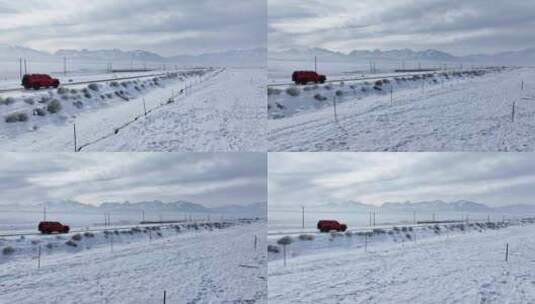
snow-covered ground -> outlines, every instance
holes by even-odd
[[[269,116],[269,130],[268,139],[270,151],[527,151],[535,149],[535,83],[530,81],[535,75],[535,70],[528,67],[502,70],[487,70],[482,76],[468,72],[441,74],[421,79],[411,77],[391,78],[376,89],[376,82],[340,83],[302,87],[298,88],[298,96],[290,96],[285,88],[272,88],[268,94]],[[334,116],[333,98],[336,98],[337,120]],[[515,117],[512,123],[513,103],[515,107]]]
[[[74,151],[74,124],[76,124],[77,147],[85,151],[166,151],[265,150],[266,117],[265,100],[265,73],[260,69],[253,70],[241,69],[211,69],[209,70],[172,73],[167,76],[136,80],[114,81],[95,85],[44,91],[39,93],[32,92],[12,93],[2,96],[0,110],[3,120],[0,124],[0,142],[4,151]],[[49,112],[49,104],[55,101],[61,104],[61,110],[56,113]],[[7,123],[8,117],[16,121]],[[149,115],[144,116],[146,108]]]
[[[267,147],[266,140],[267,121],[265,88],[266,82],[265,69],[226,69],[214,78],[193,89],[184,97],[178,98],[176,102],[153,112],[145,119],[138,120],[123,131],[114,136],[90,146],[87,150],[100,151],[194,151],[198,152],[213,151],[266,151]]]
[[[499,223],[485,223],[416,228],[401,227],[394,230],[379,230],[374,233],[324,234],[311,239],[307,237],[297,238],[287,247],[288,265],[284,266],[280,245],[278,253],[270,252],[268,269],[269,303],[535,303],[535,261],[532,254],[535,249],[535,226],[531,219],[530,223],[506,225]],[[505,261],[506,244],[509,244],[508,262]],[[273,246],[278,239],[270,239],[269,243]]]
[[[152,229],[144,228],[105,233],[81,234],[78,240],[72,235],[28,237],[24,238],[5,238],[0,240],[1,253],[0,262],[0,303],[133,303],[162,303],[164,290],[168,303],[266,303],[267,293],[267,279],[265,241],[265,221],[251,223],[199,225],[184,224]],[[40,270],[37,266],[39,245],[42,251]],[[9,255],[4,252],[7,247],[15,248]]]

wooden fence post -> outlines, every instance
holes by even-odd
[[[335,121],[338,121],[337,116],[336,98],[336,94],[334,97],[333,95],[333,105],[334,115]]]
[[[166,290],[164,290],[163,300],[163,304],[166,304]]]
[[[76,129],[76,125],[75,122],[73,126],[74,142],[74,152],[78,152],[77,145],[77,136]]]
[[[284,264],[285,268],[287,266],[286,257],[286,245],[283,245],[283,250]]]
[[[39,245],[38,250],[38,269],[40,269],[40,266],[41,262],[40,264],[41,254],[41,245]]]
[[[508,249],[509,247],[507,242],[506,244],[506,248],[505,257],[505,261],[508,262],[508,255],[509,251]]]
[[[145,98],[143,98],[143,102],[144,112],[145,118],[147,115],[147,111],[146,107]]]
[[[515,118],[515,113],[516,101],[514,101],[512,107],[512,122],[514,122]]]

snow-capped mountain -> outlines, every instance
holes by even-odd
[[[464,57],[467,60],[478,62],[493,62],[503,64],[525,64],[534,65],[535,59],[535,48],[522,49],[524,50],[504,52],[489,55],[485,54],[472,55]]]
[[[432,49],[417,51],[409,49],[377,50],[354,50],[346,54],[325,49],[319,48],[293,48],[291,49],[278,51],[270,50],[268,54],[269,59],[275,60],[300,61],[310,61],[314,56],[318,56],[323,61],[328,61],[339,62],[361,60],[361,61],[378,60],[400,61],[405,60],[415,61],[419,60],[424,61],[447,62],[462,62],[506,64],[532,64],[535,60],[535,48],[491,54],[479,54],[464,56],[455,56],[443,51]]]
[[[249,66],[262,67],[266,65],[267,51],[265,48],[255,48],[257,49],[241,50],[236,50],[223,52],[209,53],[197,55],[181,55],[168,58],[169,61],[175,62],[180,64],[195,65],[208,65],[231,66]]]
[[[466,200],[459,200],[450,202],[446,202],[441,200],[434,200],[430,201],[425,201],[413,202],[409,201],[403,202],[386,202],[379,206],[352,201],[328,202],[313,206],[313,208],[324,210],[341,211],[347,210],[350,211],[367,211],[375,209],[380,209],[387,212],[406,212],[419,211],[436,212],[440,211],[459,212],[494,212],[517,213],[535,213],[535,205],[522,204],[510,205],[498,207],[491,207],[485,204]],[[285,206],[271,206],[277,209],[289,209]]]
[[[424,211],[451,211],[474,212],[480,212],[489,211],[493,208],[488,207],[487,205],[470,201],[462,200],[451,202],[446,202],[439,200],[433,201],[411,202],[396,203],[388,202],[383,204],[380,208],[396,211],[417,211],[415,210]]]
[[[164,63],[177,64],[193,66],[237,66],[244,67],[249,66],[262,67],[266,66],[267,48],[261,48],[241,50],[233,50],[193,55],[180,55],[169,57],[164,57],[156,53],[142,50],[125,51],[118,49],[83,50],[67,49],[61,49],[52,54],[50,53],[20,46],[11,46],[0,43],[0,60],[9,61],[18,61],[19,58],[23,58],[33,61],[62,61],[65,56],[70,60],[106,62],[129,62],[133,61],[137,63],[141,62]]]
[[[123,51],[119,49],[88,50],[87,49],[79,50],[65,50],[61,49],[54,53],[54,56],[61,57],[66,57],[72,59],[92,60],[107,61],[105,60],[114,61],[128,61],[132,60],[137,61],[143,61],[154,62],[165,61],[165,58],[155,53],[141,50],[127,51]]]
[[[71,200],[59,200],[55,201],[50,201],[35,203],[31,205],[22,205],[18,204],[0,205],[0,210],[42,210],[45,205],[49,212],[90,212],[94,213],[109,212],[138,212],[142,210],[148,212],[165,212],[188,213],[208,213],[263,216],[267,213],[267,202],[262,202],[240,205],[235,204],[218,207],[207,207],[201,204],[185,201],[164,202],[157,200],[152,201],[130,202],[104,202],[97,206],[85,204]]]
[[[49,53],[28,48],[20,46],[13,46],[4,44],[0,44],[0,60],[6,60],[15,61],[21,58],[30,58],[44,60],[49,59],[53,56]]]

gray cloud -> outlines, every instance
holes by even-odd
[[[120,0],[108,1],[104,0],[86,1],[58,0],[26,0],[17,2],[0,0],[0,12],[4,13],[0,21],[0,43],[24,46],[51,51],[66,48],[106,49],[110,48],[133,49],[140,49],[157,52],[166,56],[251,48],[266,46],[266,2],[262,0],[241,1],[237,0],[224,1],[224,6],[220,0]]]
[[[269,157],[269,204],[286,206],[332,202],[355,201],[379,205],[386,202],[437,200],[449,201],[466,199],[497,206],[520,203],[535,204],[535,154],[505,153],[316,153],[293,154],[289,153],[271,153]]]
[[[346,52],[356,49],[382,49],[405,48],[421,49],[434,48],[460,55],[479,53],[489,53],[535,47],[535,35],[531,29],[535,26],[535,2],[527,0],[515,1],[500,0],[496,1],[476,0],[469,1],[457,0],[388,0],[379,2],[371,0],[354,1],[350,0],[338,0],[334,1],[322,0],[307,1],[299,0],[269,0],[269,47],[275,49],[294,47],[319,47]]]
[[[226,154],[192,153],[104,153],[82,154],[26,154],[2,153],[0,163],[0,190],[2,194],[0,204],[19,203],[26,204],[54,200],[70,199],[90,204],[98,204],[105,201],[129,201],[158,200],[166,201],[187,200],[212,206],[219,206],[227,204],[244,204],[266,200],[266,156],[258,153],[230,153]]]

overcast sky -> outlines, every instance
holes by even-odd
[[[369,204],[380,205],[385,202],[394,202],[440,200],[448,202],[458,200],[471,200],[491,206],[501,206],[511,204],[535,204],[535,153],[269,153],[269,206],[286,206],[315,205],[325,203],[338,203],[346,201],[356,201]]]
[[[462,55],[478,53],[489,53],[535,47],[535,0],[468,0],[382,0],[269,0],[269,49],[283,49],[294,47],[318,47],[345,52],[357,49],[386,49],[409,48],[420,50],[433,48],[449,52],[455,55]]]
[[[98,204],[105,201],[114,202],[153,200],[171,201],[186,200],[203,204],[209,207],[231,204],[247,204],[266,201],[266,155],[259,153],[221,153],[217,154],[201,153],[97,153],[89,154],[1,153],[0,158],[0,204],[16,203],[25,204],[41,203],[45,201],[70,199],[89,204]]]
[[[52,52],[61,49],[73,48],[102,49],[118,48],[126,50],[139,49],[157,52],[165,56],[223,51],[233,49],[245,49],[266,46],[266,0],[260,0],[139,0],[0,0],[0,43],[4,44],[24,46]]]

